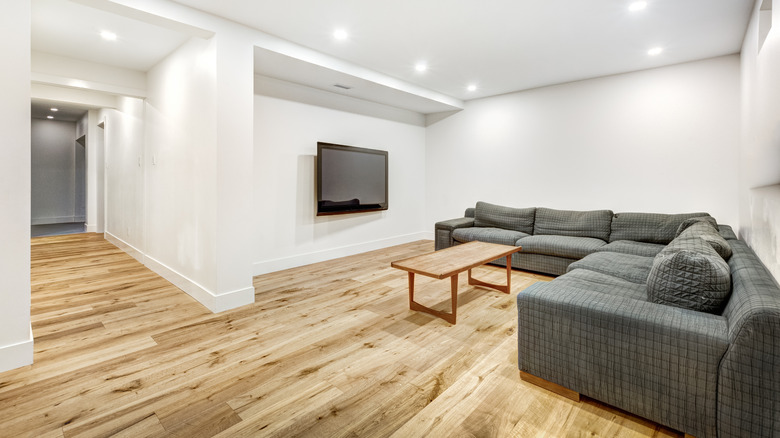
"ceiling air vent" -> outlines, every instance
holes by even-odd
[[[335,84],[332,86],[345,90],[349,90],[353,87],[346,85],[339,84]]]

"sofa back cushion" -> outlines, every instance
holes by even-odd
[[[721,256],[702,238],[694,235],[682,235],[675,239],[655,257],[647,279],[648,300],[652,302],[698,311],[719,314],[727,302],[731,289],[731,278],[729,266]]]
[[[518,231],[524,233],[531,234],[534,229],[534,221],[536,208],[514,208],[497,205],[479,201],[476,205],[474,213],[474,227],[483,227],[500,228],[508,230]]]
[[[613,212],[609,210],[581,211],[559,210],[544,208],[537,208],[533,231],[533,235],[556,235],[578,237],[590,237],[608,241],[610,236],[610,229]]]
[[[711,216],[707,213],[664,214],[654,213],[641,213],[628,212],[624,213],[616,213],[612,219],[611,228],[610,241],[625,240],[631,240],[641,242],[664,244],[668,244],[676,237],[676,233],[682,222],[689,218],[696,217]]]

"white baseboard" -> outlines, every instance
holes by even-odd
[[[216,294],[201,285],[155,259],[147,255],[144,255],[144,264],[149,268],[185,292],[213,312],[216,313],[253,303],[254,301],[254,287],[249,287],[220,294]]]
[[[29,338],[21,342],[16,343],[0,347],[0,373],[6,371],[33,364],[34,343],[32,329],[30,327]]]
[[[97,225],[93,225],[91,224],[85,223],[85,232],[90,233],[96,233],[98,232],[98,228]]]
[[[423,237],[420,239],[427,240],[435,240],[435,235],[434,231],[426,231],[420,233]]]
[[[302,254],[263,261],[253,263],[253,275],[259,275],[334,259],[406,243],[422,240],[433,240],[433,232],[418,232],[405,235],[382,239],[318,251]]]
[[[176,286],[213,312],[217,313],[250,304],[254,302],[254,288],[250,287],[221,294],[216,294],[161,262],[147,255],[139,249],[109,232],[103,234],[107,240]]]
[[[145,254],[141,250],[126,242],[120,238],[107,231],[104,234],[104,238],[116,246],[121,250],[125,252],[141,263],[145,265]]]
[[[58,216],[60,217],[31,218],[31,225],[42,225],[51,224],[68,223],[85,222],[85,216]]]

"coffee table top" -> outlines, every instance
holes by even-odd
[[[426,254],[392,262],[391,267],[439,279],[447,278],[464,271],[477,267],[494,260],[521,251],[521,247],[474,241]]]

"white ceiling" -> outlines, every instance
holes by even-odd
[[[261,48],[255,48],[255,73],[424,113],[460,108],[457,100],[466,100],[544,86],[736,53],[740,50],[754,1],[750,0],[649,0],[643,11],[629,11],[629,0],[222,0],[174,0],[178,3],[238,22],[312,50],[351,68],[332,68]],[[166,21],[107,0],[32,0],[32,50],[141,71],[148,70],[193,35],[204,36],[180,23]],[[97,35],[106,27],[119,35],[116,42],[102,41]],[[344,28],[351,36],[345,41],[337,41],[331,36],[335,28]],[[426,73],[415,72],[414,64],[424,60],[430,68]],[[647,49],[658,46],[665,50],[658,56],[647,56]],[[348,91],[333,88],[335,83],[355,87]],[[479,85],[475,92],[465,90],[470,82]]]
[[[31,12],[31,50],[140,71],[147,71],[188,39],[189,35],[114,13],[65,0],[33,0]],[[110,30],[117,35],[117,41],[106,41],[99,37],[102,30]]]
[[[321,0],[175,0],[180,3],[247,25],[298,44],[396,78],[463,100],[555,84],[673,64],[739,52],[754,2],[750,0],[647,0],[647,7],[640,11],[629,11],[630,0]],[[351,34],[347,41],[340,42],[331,37],[335,28],[343,28]],[[420,60],[428,62],[429,70],[422,75],[412,68]],[[646,55],[649,48],[661,46],[665,52],[655,57]],[[468,83],[478,83],[478,91],[467,92]]]
[[[76,105],[71,103],[66,105],[59,102],[33,98],[31,101],[31,117],[37,119],[47,119],[47,116],[53,116],[55,120],[59,121],[76,122],[84,116],[91,107],[83,105]],[[52,111],[51,108],[57,108],[59,111]]]

